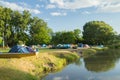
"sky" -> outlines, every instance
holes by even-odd
[[[113,27],[114,31],[115,31],[120,34],[120,0],[0,0],[0,6],[7,7],[7,8],[11,8],[13,10],[17,10],[21,12],[25,10],[28,10],[34,18],[34,16],[35,16],[40,18],[47,22],[49,28],[50,27],[54,32],[61,31],[71,31],[75,29],[79,29],[82,30],[85,23],[91,21],[103,21]]]

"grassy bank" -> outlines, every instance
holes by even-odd
[[[60,69],[66,65],[66,63],[74,60],[79,58],[77,54],[67,51],[59,50],[60,51],[56,50],[43,50],[43,51],[42,53],[42,49],[41,52],[36,56],[29,57],[19,58],[10,58],[6,59],[2,58],[0,60],[0,80],[40,80],[40,77],[44,75],[43,73],[46,72],[55,71]]]
[[[102,53],[102,52],[107,50],[109,48],[106,47],[102,48],[96,47],[92,47],[94,48],[82,49],[82,56],[84,57],[88,57],[94,55],[98,53]]]

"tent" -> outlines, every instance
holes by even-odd
[[[36,52],[34,51],[29,47],[22,46],[18,45],[15,45],[17,46],[13,46],[10,50],[9,53],[27,53]]]

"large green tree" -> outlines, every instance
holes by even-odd
[[[30,39],[31,43],[38,44],[46,44],[50,43],[51,36],[50,38],[51,29],[49,28],[48,28],[47,24],[44,20],[37,18],[39,17],[34,17],[31,19],[30,30]]]
[[[115,32],[114,32],[112,27],[104,22],[102,21],[91,21],[87,23],[83,26],[83,38],[85,42],[85,43],[92,44],[109,44],[113,38],[113,36]]]
[[[27,11],[23,11],[23,13],[17,12],[19,11],[14,11],[11,17],[12,18],[11,21],[11,30],[10,28],[11,33],[10,37],[8,41],[9,45],[15,45],[20,39],[20,41],[24,41],[24,42],[28,41],[28,37],[27,34],[28,28],[30,21],[30,13]]]
[[[13,46],[13,45],[17,44],[17,42],[21,41],[26,42],[32,44],[41,44],[46,43],[44,44],[50,43],[51,36],[50,36],[52,31],[51,29],[47,27],[47,23],[43,20],[38,18],[39,17],[35,17],[31,18],[31,13],[30,15],[29,11],[25,11],[21,12],[17,11],[13,11],[9,8],[0,7],[0,37],[2,37],[4,42],[5,42],[5,45]]]
[[[3,48],[5,44],[6,46],[7,44],[7,39],[10,37],[11,33],[10,31],[11,25],[10,26],[11,18],[12,10],[8,8],[6,8],[0,7],[0,35],[2,36],[3,40]]]

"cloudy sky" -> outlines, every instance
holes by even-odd
[[[21,12],[24,10],[29,10],[32,15],[32,16],[36,16],[43,19],[48,23],[48,27],[52,28],[54,32],[59,31],[66,30],[81,29],[82,31],[83,26],[86,22],[96,20],[103,21],[109,24],[113,27],[113,29],[119,33],[120,33],[120,0],[0,0],[0,6],[2,6],[10,8],[13,10],[17,10]]]

